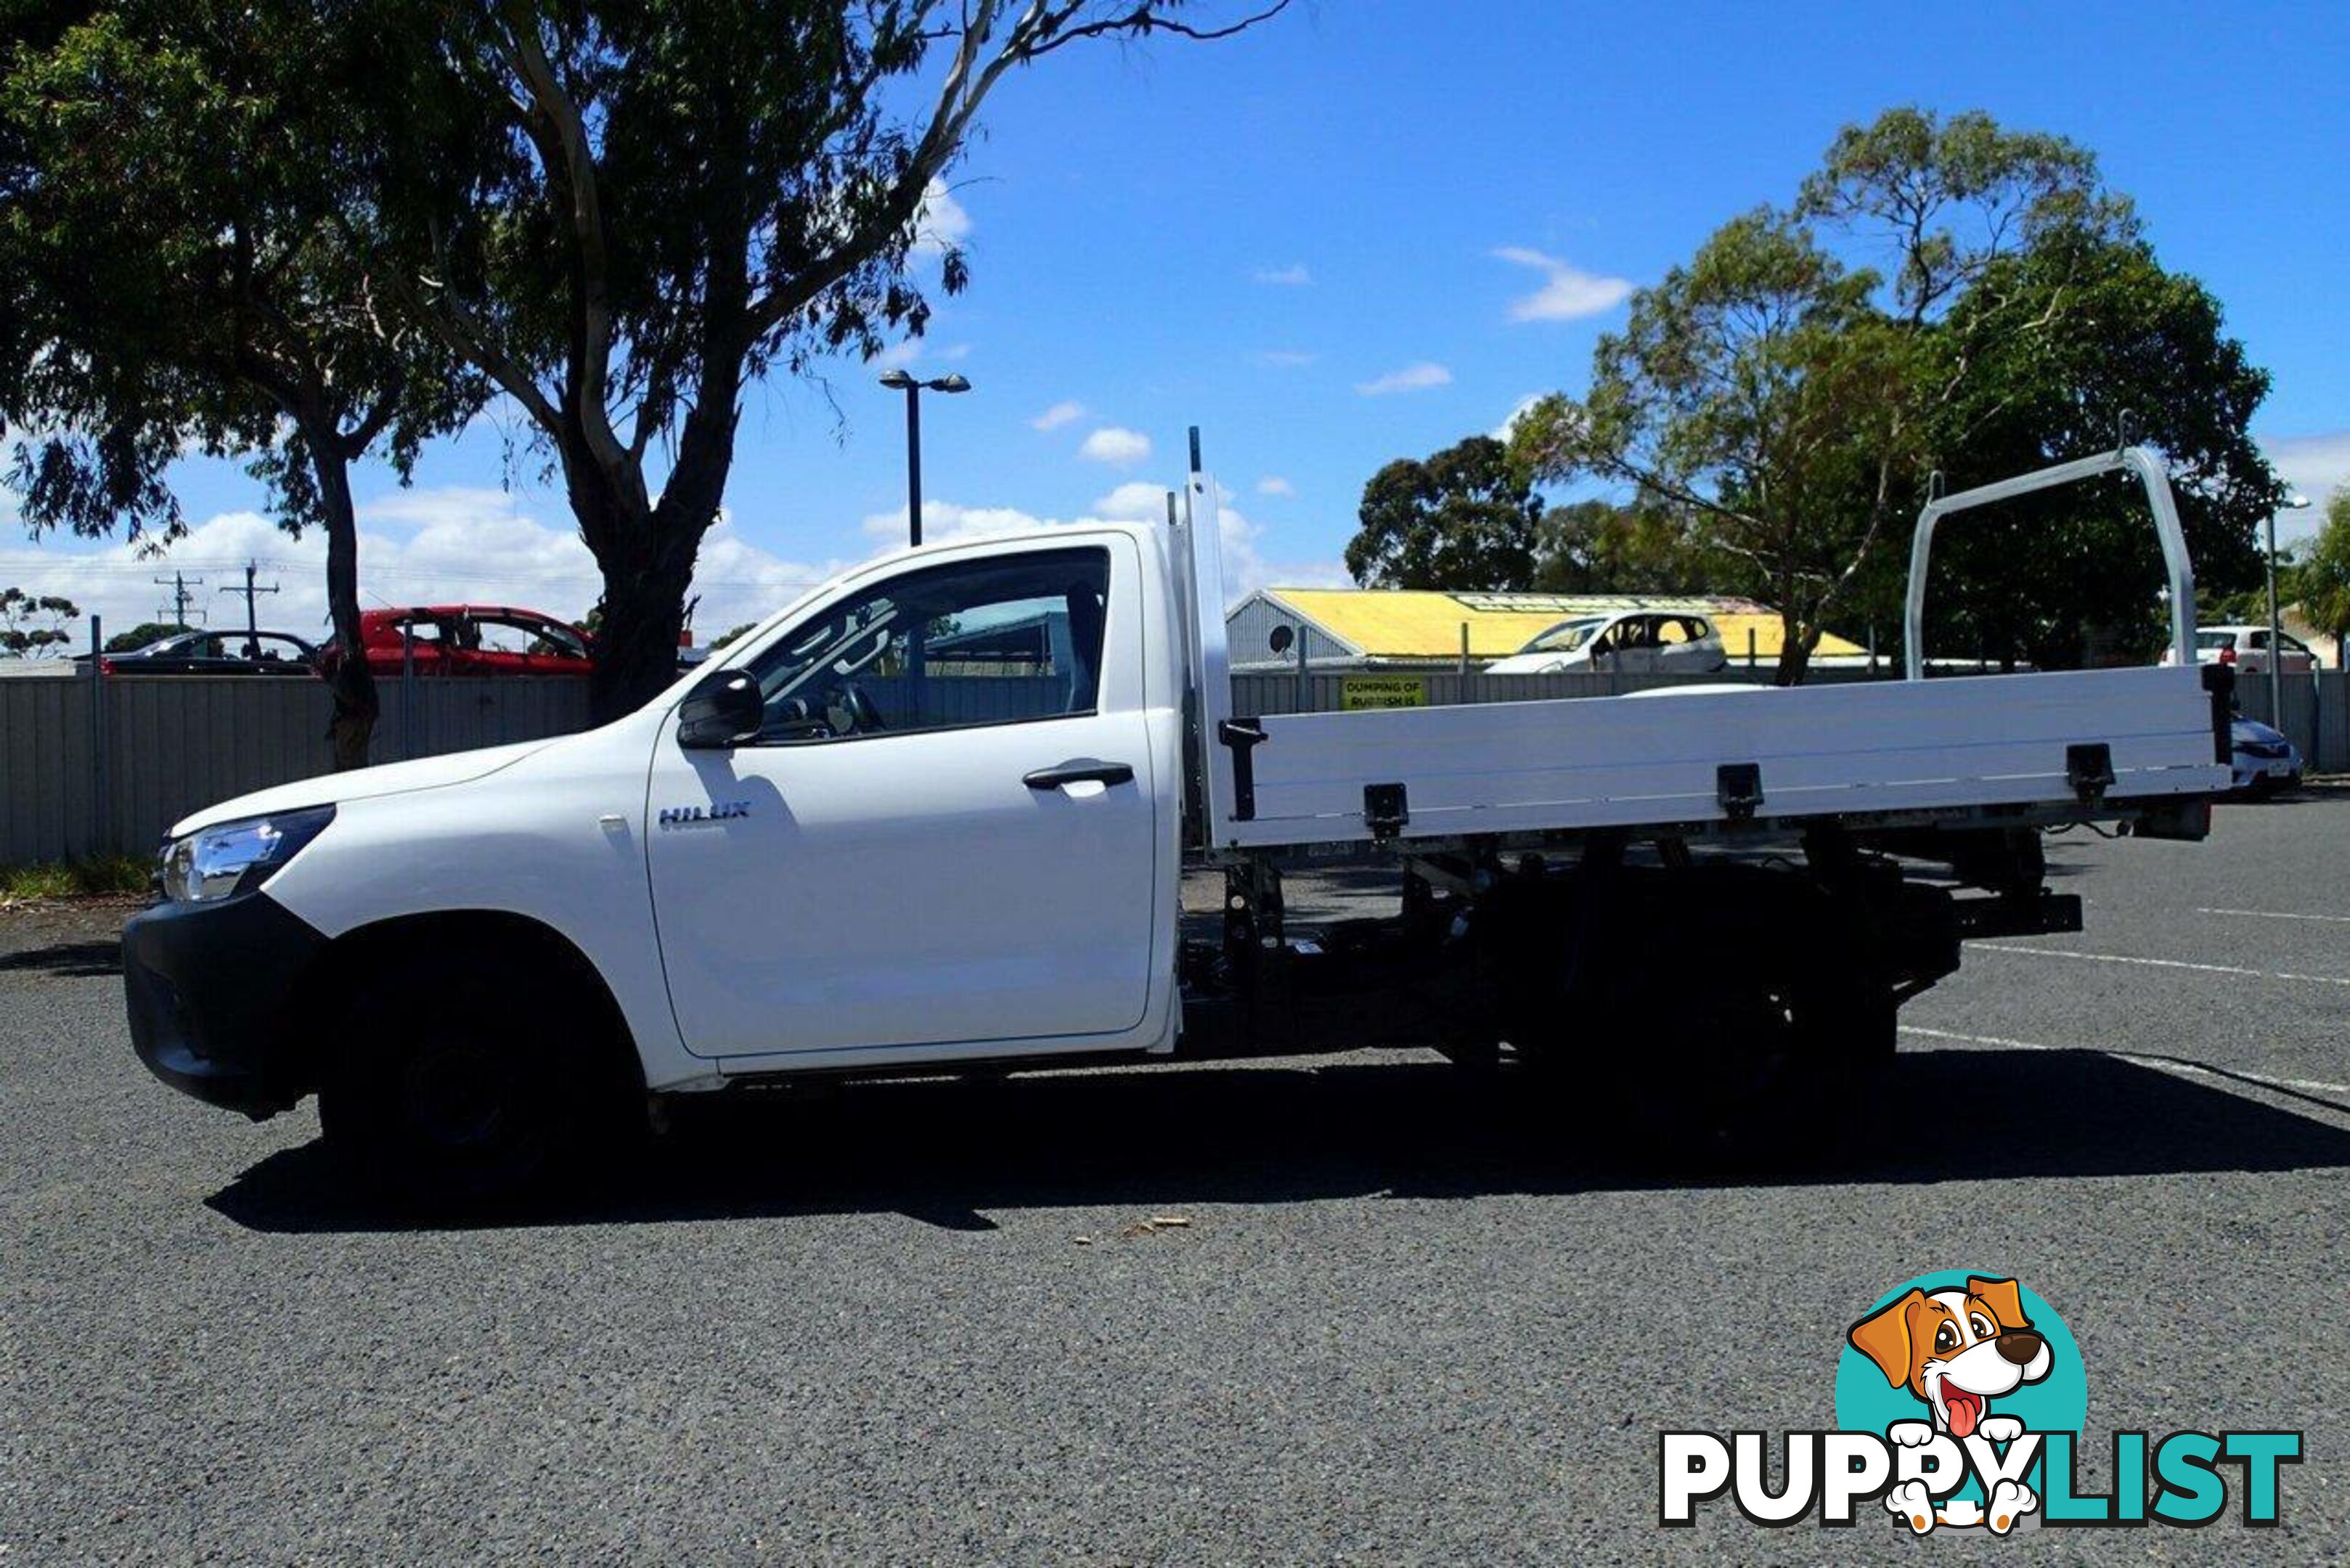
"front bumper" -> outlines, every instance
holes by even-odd
[[[261,1119],[292,1106],[307,1088],[291,1069],[286,1045],[291,1022],[289,1002],[298,978],[327,943],[326,937],[258,890],[212,904],[161,904],[130,920],[122,936],[126,998],[133,1045],[140,1060],[159,1079],[198,1099]]]
[[[2233,767],[2235,789],[2243,791],[2265,784],[2298,785],[2302,775],[2301,759],[2295,753],[2277,757],[2263,757],[2238,752]]]

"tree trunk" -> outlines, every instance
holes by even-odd
[[[569,498],[601,571],[604,585],[603,622],[590,680],[590,715],[595,723],[608,722],[644,705],[676,680],[685,603],[702,540],[716,520],[732,462],[738,350],[720,346],[699,389],[700,400],[686,420],[658,505],[646,505],[642,489],[614,483],[590,460],[567,462]]]
[[[356,520],[348,465],[341,453],[343,442],[333,421],[321,417],[318,422],[304,420],[305,439],[317,479],[328,542],[327,581],[329,614],[339,657],[327,679],[335,704],[328,732],[338,771],[368,766],[370,738],[380,712],[378,695],[362,641],[357,576]]]
[[[1773,672],[1773,684],[1783,687],[1802,684],[1807,673],[1810,659],[1818,640],[1818,629],[1806,626],[1791,611],[1782,611],[1782,646]]]
[[[592,722],[604,723],[639,709],[676,680],[684,602],[702,532],[697,529],[691,539],[670,538],[658,541],[642,564],[606,561],[603,565],[603,616],[588,686]]]

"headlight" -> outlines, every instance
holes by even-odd
[[[165,844],[161,856],[161,880],[165,898],[177,902],[209,902],[252,891],[315,837],[333,819],[334,807],[323,806],[234,821],[203,829]]]

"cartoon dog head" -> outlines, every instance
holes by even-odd
[[[1848,1341],[1877,1366],[1893,1387],[1905,1387],[1931,1408],[1934,1428],[1962,1439],[1975,1432],[1991,1399],[2048,1376],[2053,1358],[2045,1340],[2029,1325],[2015,1281],[1970,1277],[1963,1286],[1928,1293],[1915,1287],[1849,1329]]]

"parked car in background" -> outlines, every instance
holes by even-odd
[[[318,649],[301,638],[281,632],[193,630],[172,635],[136,649],[99,654],[99,672],[109,675],[193,675],[307,677],[314,673]],[[86,671],[90,654],[77,655],[75,664]]]
[[[1707,618],[1691,613],[1624,612],[1580,617],[1560,622],[1536,636],[1516,653],[1487,666],[1488,674],[1539,674],[1578,670],[1636,673],[1710,673],[1727,668],[1729,661],[1720,636]]]
[[[369,668],[380,677],[399,677],[410,657],[419,677],[586,676],[590,672],[593,639],[580,628],[538,612],[507,607],[447,605],[370,609],[361,616],[361,641]],[[330,641],[321,655],[323,668],[332,669],[343,655],[338,641]]]
[[[2270,725],[2238,715],[2231,723],[2233,788],[2237,794],[2258,797],[2300,786],[2304,761],[2288,738]]]
[[[2230,665],[2241,674],[2265,673],[2270,670],[2270,628],[2266,626],[2233,625],[2199,628],[2196,633],[2196,653],[2199,663]],[[2278,670],[2281,673],[2308,673],[2316,668],[2316,658],[2307,645],[2288,634],[2280,633]]]

